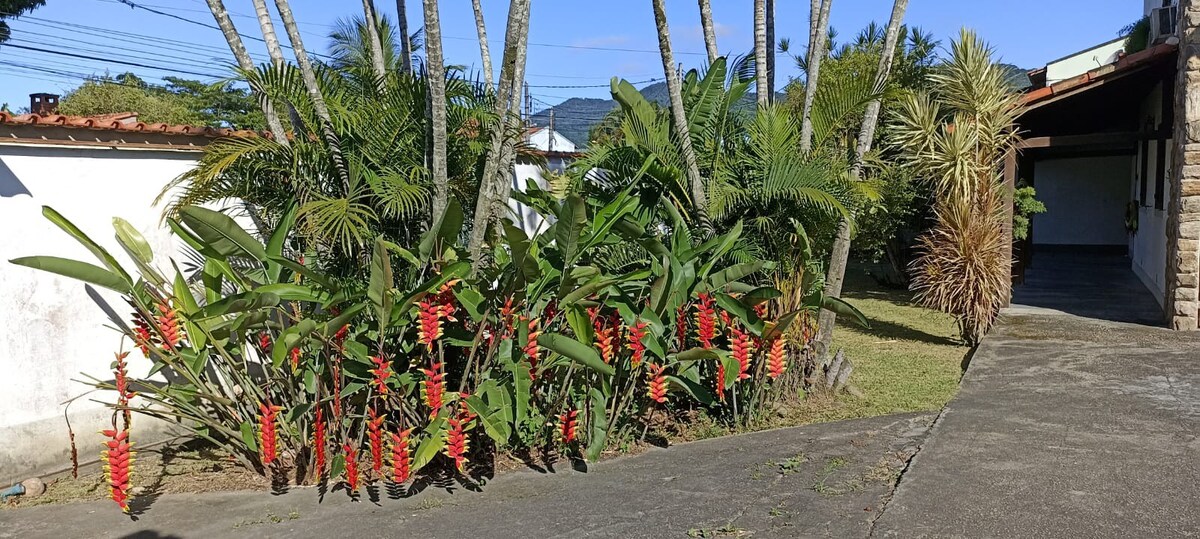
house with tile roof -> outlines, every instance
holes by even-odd
[[[1127,284],[1152,297],[1159,310],[1146,321],[1182,330],[1197,330],[1198,284],[1200,280],[1200,101],[1200,0],[1142,0],[1148,28],[1144,48],[1129,50],[1138,40],[1119,39],[1090,47],[1029,72],[1033,85],[1022,97],[1024,109],[1018,121],[1023,140],[1017,152],[1009,156],[1004,171],[1008,185],[1031,184],[1048,211],[1033,217],[1029,239],[1015,245],[1014,279],[1018,284],[1027,268],[1048,272],[1060,257],[1043,257],[1041,253],[1065,253],[1093,257],[1089,263],[1102,264],[1101,257],[1120,257],[1133,277]],[[1078,279],[1089,279],[1085,271]]]

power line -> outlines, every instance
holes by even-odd
[[[543,88],[566,89],[597,88],[611,88],[611,83],[609,84],[587,85],[529,85],[530,88]],[[659,81],[661,78],[652,78],[641,81],[631,82],[630,84],[636,85]]]
[[[139,67],[161,71],[178,73],[215,78],[226,78],[222,75],[169,68],[134,62],[130,62],[108,58],[79,54],[68,52],[14,44],[10,43],[6,43],[3,47],[8,47],[45,53],[96,61],[105,62],[135,67]]]

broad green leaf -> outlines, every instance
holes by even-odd
[[[269,256],[280,257],[283,255],[283,251],[287,238],[295,224],[297,212],[297,204],[292,201],[287,207],[277,223],[276,229],[271,235],[267,243],[265,250]]]
[[[762,338],[764,342],[769,342],[783,335],[793,322],[798,315],[805,310],[801,309],[783,315],[779,317],[772,323],[768,323],[765,328]]]
[[[700,348],[693,348],[674,355],[678,361],[688,361],[711,360],[720,359],[720,355],[715,350]]]
[[[593,342],[594,338],[594,329],[589,316],[583,306],[577,303],[568,303],[565,308],[567,321],[579,342]]]
[[[391,293],[394,286],[394,278],[389,254],[381,237],[376,239],[371,259],[370,274],[367,295],[375,308],[380,328],[386,328],[389,324],[392,300]]]
[[[419,470],[429,463],[444,447],[445,441],[445,430],[446,421],[445,417],[439,416],[430,423],[424,430],[424,435],[422,440],[414,451],[411,471],[415,472]]]
[[[445,210],[437,219],[433,226],[422,236],[418,249],[419,259],[428,259],[436,254],[434,250],[436,245],[451,246],[455,244],[462,226],[464,218],[462,209],[456,198],[450,197]]]
[[[614,374],[615,370],[611,365],[605,364],[598,353],[593,347],[566,336],[553,333],[542,333],[537,340],[538,344],[597,372],[610,376]]]
[[[483,321],[484,317],[484,313],[482,309],[484,302],[483,296],[476,290],[469,287],[463,286],[453,291],[456,298],[460,304],[464,307],[471,319],[477,323]]]
[[[342,311],[338,316],[326,323],[324,333],[327,336],[332,336],[344,326],[350,322],[360,312],[366,307],[366,303],[358,303]]]
[[[125,220],[119,217],[113,217],[113,225],[117,240],[125,250],[134,260],[147,265],[151,263],[153,258],[153,252],[148,242],[137,229]]]
[[[852,317],[858,324],[865,328],[870,328],[870,323],[863,313],[847,302],[839,298],[828,296],[822,297],[822,307],[839,315]]]
[[[306,301],[318,303],[324,303],[329,301],[333,297],[328,293],[321,290],[314,289],[308,286],[289,283],[275,283],[262,286],[255,289],[255,292],[262,294],[272,294],[279,297],[282,301]]]
[[[257,452],[258,450],[257,436],[253,426],[248,422],[241,422],[239,428],[242,439],[251,452]]]
[[[741,235],[743,228],[743,223],[739,220],[726,234],[722,236],[722,241],[712,253],[708,262],[704,264],[698,274],[698,277],[702,280],[706,278],[716,262],[722,258],[733,246]]]
[[[318,323],[311,319],[303,319],[296,324],[289,327],[280,334],[272,348],[271,353],[273,366],[279,368],[286,359],[292,348],[298,347],[300,343],[318,328]]]
[[[529,404],[531,397],[531,392],[532,378],[529,366],[527,362],[522,361],[509,364],[509,368],[512,373],[513,377],[514,424],[519,425],[524,424],[529,416]]]
[[[772,287],[759,287],[745,294],[742,298],[742,302],[748,305],[754,306],[762,303],[783,296],[780,291]]]
[[[83,262],[51,256],[31,256],[10,260],[11,263],[45,271],[85,282],[113,290],[125,294],[131,294],[131,284],[120,276],[104,268]]]
[[[194,318],[200,320],[235,313],[275,307],[280,303],[280,297],[275,294],[252,291],[229,296],[214,303],[210,303],[196,312]]]
[[[176,275],[173,285],[173,290],[175,298],[175,308],[183,314],[182,318],[188,338],[193,349],[206,359],[207,351],[202,352],[207,340],[204,332],[200,330],[195,321],[194,317],[199,310],[199,306],[185,280],[182,273],[176,267]],[[194,372],[200,372],[199,368]]]
[[[723,289],[726,284],[738,281],[746,277],[762,271],[768,264],[763,261],[756,261],[754,262],[737,264],[716,272],[710,277],[709,282],[711,289],[715,291]]]
[[[667,380],[672,386],[677,387],[687,393],[698,402],[709,407],[715,403],[715,396],[711,390],[704,385],[688,379],[671,375],[667,375]]]
[[[569,268],[573,263],[578,250],[580,236],[587,222],[586,205],[581,197],[577,194],[571,194],[564,200],[555,225],[555,240],[565,265]]]
[[[133,280],[110,253],[84,233],[75,225],[49,206],[42,206],[43,216],[75,239],[92,253],[114,274],[126,282],[128,286],[132,286]]]
[[[231,218],[223,213],[195,206],[191,206],[180,209],[181,220],[186,225],[202,239],[216,250],[227,256],[240,256],[244,255],[264,262],[268,260],[268,255],[262,243],[255,239]]]
[[[592,462],[597,461],[605,448],[607,443],[608,420],[606,414],[606,407],[607,401],[603,392],[597,386],[589,389],[589,398],[591,409],[591,431],[585,457]]]
[[[608,278],[594,278],[594,279],[573,290],[561,299],[559,303],[566,304],[571,304],[587,298],[600,290],[617,283],[618,279]]]

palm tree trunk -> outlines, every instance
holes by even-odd
[[[429,158],[429,168],[433,185],[433,195],[431,219],[435,220],[441,216],[447,206],[449,193],[447,163],[447,112],[444,63],[438,4],[437,0],[423,0],[425,33],[426,75],[428,86],[428,110],[430,114],[430,130],[431,152]]]
[[[706,236],[711,231],[711,224],[708,217],[706,195],[693,146],[683,104],[681,85],[676,68],[671,47],[669,28],[665,10],[664,0],[651,0],[657,29],[659,46],[669,97],[670,110],[684,163],[686,175],[691,193],[695,216]]]
[[[507,159],[506,146],[511,153],[514,141],[510,139],[506,141],[505,132],[514,127],[519,127],[514,110],[519,107],[519,88],[524,76],[530,8],[531,0],[513,0],[510,4],[506,25],[505,46],[495,104],[495,113],[500,120],[490,134],[490,147],[480,179],[479,196],[467,249],[477,271],[483,262],[483,247],[489,224],[500,205],[507,202],[506,195],[512,171],[503,166]]]
[[[753,8],[754,12],[753,16],[754,24],[753,28],[757,102],[759,106],[765,106],[769,104],[769,91],[767,53],[766,22],[766,0],[754,0]]]
[[[844,217],[840,222],[832,249],[824,293],[828,296],[838,297],[841,293],[851,245],[850,222]],[[877,94],[882,93],[888,81],[898,39],[908,0],[895,0],[893,9],[886,32],[882,53],[876,75],[874,89]],[[881,107],[881,99],[877,97],[868,104],[865,112],[856,147],[855,159],[850,171],[851,180],[856,181],[860,179],[865,154],[870,151],[872,145]],[[821,310],[815,348],[821,355],[822,361],[827,356],[836,320],[836,313],[826,310]]]
[[[287,33],[309,97],[314,110],[322,122],[322,133],[329,147],[332,160],[348,195],[350,180],[348,170],[341,150],[340,141],[333,127],[332,119],[319,87],[314,69],[304,47],[303,40],[290,7],[288,0],[275,0],[275,4]]]
[[[274,28],[270,13],[265,0],[252,0],[267,49],[273,65],[277,70],[288,64]],[[295,109],[291,104],[287,104],[290,122],[294,133],[298,134],[304,132],[303,123]]]
[[[368,38],[371,56],[372,67],[378,80],[379,89],[382,90],[385,83],[387,72],[386,64],[384,58],[381,39],[379,32],[378,18],[373,4],[373,0],[362,0],[363,5],[365,28]]]
[[[775,85],[776,81],[775,60],[776,45],[775,34],[775,0],[765,0],[765,39],[767,48],[766,54],[768,102],[775,103]]]
[[[492,66],[488,43],[485,23],[480,0],[472,0],[474,14],[481,53],[482,63],[482,69],[484,73],[484,80],[489,89],[493,89],[493,77]]]
[[[409,33],[406,10],[406,4],[405,0],[396,0],[398,29],[400,44],[401,67],[402,71],[407,73],[412,71],[412,52],[411,39]]]
[[[811,110],[818,84],[820,64],[826,54],[829,19],[832,0],[821,0],[821,5],[817,12],[818,16],[812,21],[816,24],[810,30],[811,39],[809,46],[807,65],[807,74],[805,88],[805,98],[803,110],[801,132],[801,149],[805,154],[811,150],[813,129],[811,119]]]
[[[243,43],[226,9],[221,0],[207,0],[208,5],[232,52],[240,68],[244,71],[250,71],[254,69],[255,65]],[[289,143],[284,129],[269,100],[263,100],[262,106],[268,126],[275,140],[285,146]]]
[[[714,27],[710,0],[698,0],[703,34],[709,63],[713,63],[719,56]]]
[[[507,130],[510,134],[523,132],[521,120],[521,90],[524,85],[525,71],[527,62],[529,19],[531,3],[527,1],[522,6],[520,33],[517,40],[516,56],[513,64],[512,85]],[[503,178],[498,178],[494,184],[496,188],[491,197],[491,220],[493,225],[499,225],[511,195],[511,180],[515,173],[513,168],[516,155],[515,149],[517,138],[509,136],[503,139],[501,155],[498,171],[504,174]]]

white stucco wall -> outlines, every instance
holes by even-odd
[[[1130,237],[1130,252],[1133,270],[1146,287],[1153,293],[1160,306],[1165,304],[1166,282],[1166,268],[1168,255],[1167,228],[1168,209],[1171,198],[1170,172],[1173,159],[1173,138],[1165,141],[1165,170],[1167,175],[1163,182],[1163,210],[1155,207],[1156,192],[1157,150],[1158,141],[1149,141],[1146,170],[1148,175],[1146,199],[1139,206],[1138,231]],[[1143,119],[1161,127],[1165,120],[1162,106],[1162,84],[1160,83],[1143,101],[1141,109]],[[1134,181],[1131,186],[1130,200],[1140,197],[1139,181]],[[1139,162],[1136,157],[1131,163],[1135,167],[1132,177],[1136,178],[1139,171]],[[1141,148],[1139,144],[1137,158],[1141,157]]]
[[[31,255],[53,255],[99,264],[89,251],[41,216],[42,205],[52,206],[108,250],[132,272],[132,264],[114,238],[111,222],[114,215],[126,219],[147,238],[160,262],[175,254],[175,241],[160,223],[161,210],[153,201],[168,182],[194,165],[199,153],[3,145],[0,150],[0,328],[0,392],[6,402],[0,409],[0,482],[60,469],[70,463],[63,402],[88,390],[85,385],[72,381],[84,373],[103,379],[111,379],[110,363],[121,342],[105,311],[127,320],[130,309],[115,292],[86,286],[80,282],[8,263],[9,259]],[[100,446],[96,431],[105,426],[111,413],[90,399],[111,400],[111,395],[95,394],[77,401],[69,407],[81,459],[94,460]],[[133,349],[129,358],[131,374],[144,375],[150,364]],[[137,418],[142,443],[147,442],[151,427],[147,418]]]
[[[550,224],[532,209],[511,198],[508,202],[511,212],[510,217],[518,227],[524,230],[527,235],[531,236],[545,231]],[[549,189],[549,185],[540,166],[519,163],[514,166],[513,189],[524,193],[529,180],[533,180],[541,189]],[[570,163],[561,157],[552,157],[547,159],[547,168],[551,171],[562,174]]]
[[[1051,84],[1080,75],[1088,71],[1117,61],[1119,53],[1124,50],[1124,40],[1117,40],[1093,47],[1057,61],[1047,64],[1046,69],[1047,84]]]
[[[1034,185],[1038,198],[1046,205],[1047,211],[1033,217],[1033,244],[1038,245],[1125,245],[1128,240],[1124,225],[1125,210],[1129,200],[1131,156],[1094,157],[1039,160],[1034,167]]]
[[[529,144],[542,151],[571,152],[577,151],[575,143],[556,131],[552,133],[554,142],[553,147],[550,146],[550,135],[551,131],[547,128],[542,128],[532,133],[529,138]]]

